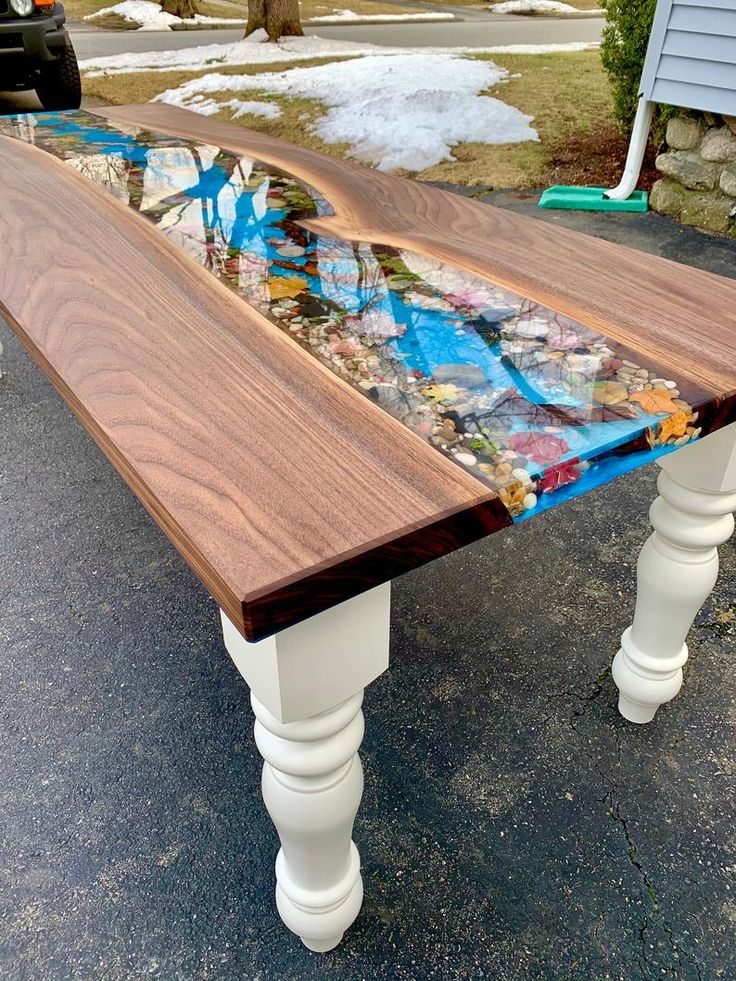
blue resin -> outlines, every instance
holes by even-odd
[[[495,489],[517,521],[526,518],[652,460],[698,434],[690,403],[681,400],[676,383],[625,361],[626,353],[586,326],[454,266],[395,248],[318,236],[299,225],[300,220],[333,213],[328,202],[313,189],[273,168],[218,148],[140,129],[134,136],[87,112],[75,111],[0,118],[0,134],[30,141],[65,161],[130,206],[331,369],[442,452]]]

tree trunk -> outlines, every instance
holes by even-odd
[[[265,29],[271,41],[275,41],[284,36],[302,36],[303,32],[300,21],[299,6],[298,0],[248,0],[248,19],[245,32],[245,37],[259,29]]]
[[[191,19],[198,13],[197,0],[160,0],[161,9],[165,12],[184,19]]]

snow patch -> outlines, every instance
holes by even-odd
[[[84,17],[84,21],[93,22],[98,19],[111,14],[117,15],[131,22],[139,24],[138,31],[156,31],[169,30],[175,25],[218,24],[231,25],[243,25],[245,18],[234,19],[222,18],[215,18],[198,14],[192,19],[183,19],[163,11],[159,5],[149,0],[123,0],[123,2],[104,8]]]
[[[509,73],[490,62],[467,59],[448,51],[440,53],[403,53],[396,55],[368,55],[354,60],[307,68],[296,68],[285,72],[243,76],[213,73],[188,81],[159,95],[153,100],[196,110],[207,95],[223,92],[263,91],[284,96],[296,96],[318,100],[328,107],[328,113],[311,125],[312,130],[328,143],[350,143],[353,157],[387,172],[398,168],[419,171],[443,161],[454,159],[449,148],[465,141],[496,144],[538,140],[537,132],[529,126],[533,118],[494,98],[478,94],[501,81]]]
[[[581,14],[580,10],[569,4],[555,0],[504,0],[504,2],[491,5],[490,8],[494,13],[513,14],[540,13]],[[603,12],[598,10],[583,11],[591,14]]]
[[[514,44],[497,46],[481,49],[469,49],[473,52],[481,50],[485,53],[496,54],[525,54],[530,55],[560,53],[570,53],[591,50],[597,50],[600,46],[600,42],[567,42],[554,44]]]
[[[260,29],[247,37],[231,43],[218,43],[171,50],[119,54],[82,60],[79,67],[92,77],[105,74],[123,74],[139,72],[161,72],[176,69],[196,71],[210,68],[237,65],[266,65],[278,62],[295,62],[321,57],[336,57],[358,55],[382,50],[379,46],[347,41],[328,40],[312,36],[307,37],[281,38],[277,43],[269,43],[265,30]],[[398,52],[404,49],[389,49]]]
[[[175,69],[197,71],[236,65],[262,65],[293,62],[328,57],[360,57],[370,55],[407,55],[407,48],[383,46],[367,43],[319,38],[315,36],[283,38],[275,43],[269,43],[265,30],[258,30],[248,37],[232,43],[211,44],[173,50],[126,53],[87,59],[80,62],[80,68],[91,77],[140,72],[162,72]],[[505,53],[538,54],[580,51],[598,47],[596,43],[570,42],[561,44],[472,47],[421,48],[422,55],[437,56],[486,53]],[[145,3],[147,0],[125,0],[134,3]]]
[[[432,22],[457,20],[457,16],[449,12],[425,12],[413,14],[359,14],[347,9],[338,9],[327,15],[309,18],[305,23],[312,24],[318,23],[323,24],[337,24],[353,22],[377,22],[382,23],[405,22]]]
[[[232,109],[232,118],[239,118],[248,114],[270,119],[278,118],[281,114],[281,110],[279,106],[273,103],[254,100],[242,100],[235,98],[222,102],[198,94],[189,103],[187,108],[203,115],[214,115],[224,109]]]

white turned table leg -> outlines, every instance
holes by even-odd
[[[619,711],[630,722],[645,723],[653,719],[659,706],[675,697],[682,685],[682,668],[688,657],[686,638],[696,614],[714,588],[718,573],[718,546],[730,537],[734,529],[733,512],[736,508],[736,425],[731,425],[699,442],[691,444],[659,461],[662,470],[658,479],[659,496],[650,509],[650,518],[654,531],[642,549],[637,566],[637,597],[633,624],[624,631],[612,668],[613,678],[619,690]]]
[[[261,787],[266,807],[278,831],[282,846],[276,861],[276,903],[283,921],[311,950],[323,952],[335,947],[360,910],[363,894],[358,851],[351,839],[353,824],[363,792],[362,766],[357,752],[363,734],[362,691],[338,707],[306,721],[281,724],[252,696],[252,702],[256,717],[255,734],[258,747],[265,760]]]
[[[247,642],[223,613],[223,633],[229,653],[252,690],[251,701],[256,716],[255,739],[264,760],[262,787],[264,800],[282,843],[276,862],[276,903],[283,922],[312,950],[322,953],[335,947],[360,911],[363,893],[358,852],[350,837],[363,790],[362,766],[357,752],[365,729],[361,707],[364,686],[388,668],[390,585],[385,584],[256,644]]]

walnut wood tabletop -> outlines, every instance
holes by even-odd
[[[283,846],[276,860],[276,903],[283,921],[313,952],[333,949],[360,911],[363,889],[352,829],[361,794],[362,690],[389,666],[390,580],[405,571],[655,460],[662,470],[650,516],[654,531],[639,555],[636,608],[611,667],[622,716],[645,723],[681,688],[690,625],[717,580],[717,546],[733,533],[736,504],[736,283],[372,171],[161,104],[1,118],[0,308],[28,349],[221,607],[225,646],[251,690],[256,742],[265,759],[261,791]]]
[[[731,421],[736,389],[735,283],[366,169],[162,104],[9,118],[0,122],[0,161],[5,176],[0,225],[5,260],[0,281],[0,306],[20,337],[110,459],[236,625],[250,641],[272,633]]]

